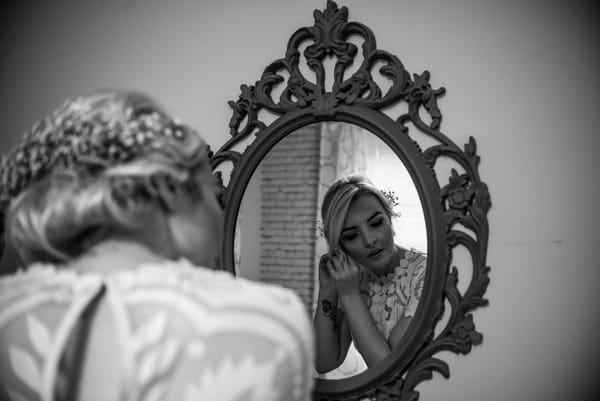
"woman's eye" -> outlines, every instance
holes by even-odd
[[[357,234],[355,233],[351,234],[350,234],[343,236],[343,239],[346,241],[351,241],[357,238]]]
[[[382,225],[384,221],[382,220],[384,219],[379,219],[377,220],[372,222],[371,224],[373,227],[377,227]]]

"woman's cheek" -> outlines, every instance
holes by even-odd
[[[355,246],[356,245],[351,242],[347,242],[344,244],[342,244],[342,249],[351,257],[355,260],[360,256],[358,252],[356,251]]]

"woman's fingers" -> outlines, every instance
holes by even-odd
[[[350,257],[344,253],[340,253],[334,256],[331,260],[335,269],[341,271],[345,271],[350,273],[355,272],[360,270],[358,264]]]
[[[330,273],[332,277],[336,280],[342,280],[352,276],[354,273],[354,268],[344,260],[343,255],[338,257],[333,257],[328,264]]]
[[[330,259],[329,263],[333,269],[337,269],[336,270],[341,268],[341,263],[339,258],[340,257],[336,255],[338,254],[334,254],[332,258]]]
[[[355,271],[359,271],[360,269],[359,265],[358,264],[354,259],[347,255],[345,255],[346,259],[346,263],[347,263],[351,270]]]
[[[348,263],[343,254],[334,256],[331,261],[327,264],[329,273],[334,281],[337,293],[341,296],[356,292],[359,288],[359,272],[355,265]]]
[[[336,272],[331,262],[330,262],[325,265],[325,270],[326,274],[329,274],[329,276],[335,279],[337,278]]]

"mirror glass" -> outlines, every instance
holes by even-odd
[[[305,303],[307,310],[314,314],[318,285],[317,269],[320,256],[327,252],[326,242],[323,236],[320,209],[323,197],[328,188],[336,179],[351,174],[360,174],[369,178],[390,200],[398,216],[392,219],[394,242],[402,248],[427,253],[428,248],[425,218],[417,190],[405,166],[393,150],[376,135],[358,126],[344,122],[319,122],[301,128],[287,135],[269,150],[253,173],[244,193],[236,222],[234,248],[235,274],[249,279],[278,284],[295,290]],[[314,373],[316,377],[334,380],[356,375],[366,369],[366,365],[357,350],[352,345],[345,360],[337,369],[325,374]]]

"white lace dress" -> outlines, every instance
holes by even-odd
[[[0,393],[13,401],[32,400],[52,401],[62,382],[78,377],[63,366],[73,332],[77,332],[83,315],[95,310],[89,306],[101,298],[113,324],[90,330],[90,338],[95,334],[116,343],[113,349],[95,349],[93,340],[85,350],[83,363],[114,379],[109,387],[115,396],[103,401],[122,400],[140,401],[167,400],[234,400],[241,401],[310,400],[312,387],[313,341],[312,326],[302,303],[294,291],[233,277],[229,274],[196,267],[185,261],[140,266],[135,270],[128,270],[102,275],[92,273],[80,274],[47,265],[36,265],[23,272],[0,278]],[[107,386],[101,374],[94,376],[93,369],[80,375],[90,399],[100,399]]]
[[[394,271],[382,276],[378,276],[366,270],[367,287],[363,292],[363,296],[378,329],[388,340],[392,330],[401,316],[413,317],[422,293],[426,267],[426,254],[413,250],[407,250]]]
[[[398,265],[393,272],[383,276],[378,276],[365,268],[361,280],[366,282],[361,293],[378,329],[388,340],[392,330],[401,316],[414,316],[422,291],[427,261],[426,254],[413,250],[408,250],[404,254]],[[368,366],[352,342],[345,359],[339,367],[325,374],[317,375],[317,377],[329,379],[337,379],[344,378],[358,374],[367,369]]]

